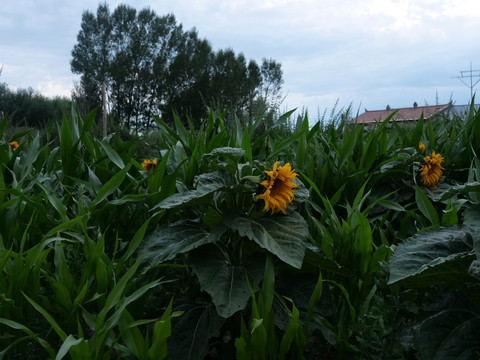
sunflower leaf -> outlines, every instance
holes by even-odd
[[[231,159],[234,161],[237,161],[245,155],[245,150],[241,148],[224,147],[220,147],[213,150],[213,151],[209,153],[204,155],[205,156],[220,156]]]
[[[477,335],[480,330],[480,319],[477,314],[465,309],[453,308],[444,310],[424,320],[415,330],[415,342],[420,353],[421,358],[430,359],[469,359],[478,358],[478,354],[480,350],[480,346]]]
[[[407,286],[418,287],[429,286],[434,284],[455,283],[473,279],[467,273],[470,265],[475,258],[472,237],[468,228],[464,226],[454,226],[450,227],[439,227],[417,234],[398,245],[390,259],[390,278],[388,284],[402,283]]]
[[[188,191],[181,193],[176,193],[165,199],[151,209],[152,210],[159,208],[164,209],[171,209],[186,206],[210,204],[212,195],[218,191],[226,191],[232,188],[233,181],[232,176],[222,171],[214,171],[216,172],[205,173],[195,177],[194,182],[196,183],[197,189]]]
[[[222,252],[215,245],[206,245],[192,252],[189,257],[200,283],[202,289],[211,295],[213,303],[215,304],[218,314],[224,318],[228,318],[236,312],[244,309],[247,305],[250,295],[249,286],[247,281],[247,277],[256,289],[263,277],[264,263],[264,256],[260,254],[255,254],[250,257],[247,263],[243,264],[233,264],[225,258]]]
[[[296,268],[301,268],[307,243],[308,230],[308,226],[304,219],[296,212],[292,212],[287,215],[283,215],[271,216],[267,215],[260,219],[256,220],[252,220],[240,214],[231,212],[224,215],[224,223],[229,227],[238,231],[241,236],[245,236],[254,241],[261,247],[272,253],[286,263]]]
[[[198,247],[218,240],[222,235],[225,230],[225,226],[218,226],[209,232],[202,228],[199,223],[189,220],[184,220],[165,226],[161,226],[146,236],[139,250],[139,254],[145,254],[143,258],[143,263],[149,266],[155,266],[165,261],[173,259],[178,254],[188,252]]]

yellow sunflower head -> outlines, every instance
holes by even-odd
[[[297,175],[291,168],[291,165],[288,163],[283,166],[277,166],[277,162],[275,162],[272,171],[264,171],[270,177],[260,184],[265,187],[265,193],[256,196],[256,197],[264,200],[265,204],[263,211],[267,213],[270,209],[272,215],[280,211],[285,212],[287,205],[291,203],[294,199],[293,190],[297,185],[293,181]]]
[[[151,160],[147,160],[145,159],[142,164],[142,166],[147,172],[151,173],[151,172],[155,171],[155,170],[157,163],[156,159]]]
[[[420,153],[424,153],[426,148],[424,144],[420,141],[419,143],[419,147],[418,145],[420,151],[422,152]]]
[[[427,186],[436,186],[442,173],[444,169],[441,165],[444,159],[440,154],[435,154],[435,151],[432,151],[432,155],[424,157],[425,164],[421,165],[420,171],[420,175],[422,183]]]
[[[10,142],[9,145],[11,149],[16,150],[19,146],[18,142],[14,141],[12,142]]]

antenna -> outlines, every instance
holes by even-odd
[[[471,94],[471,98],[473,98],[473,89],[480,81],[480,79],[478,80],[474,83],[473,82],[473,78],[477,78],[478,77],[480,78],[480,70],[472,70],[472,64],[470,61],[470,70],[460,71],[461,75],[459,77],[455,77],[457,78],[461,81],[468,87],[470,87]],[[469,77],[470,79],[470,84],[469,84],[463,80]],[[469,75],[464,75],[467,74]]]

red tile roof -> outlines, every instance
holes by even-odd
[[[417,106],[415,102],[414,107],[409,108],[405,108],[391,109],[388,105],[386,110],[377,110],[369,111],[365,108],[365,113],[361,114],[356,118],[352,119],[351,122],[356,122],[360,124],[371,124],[379,121],[384,120],[389,116],[396,111],[395,115],[391,118],[396,121],[411,121],[418,120],[421,116],[423,112],[424,119],[428,119],[434,115],[439,114],[446,110],[452,104],[429,106]]]

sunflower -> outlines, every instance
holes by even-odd
[[[155,170],[157,163],[156,159],[152,160],[144,160],[142,164],[142,166],[146,171],[150,173],[151,171],[155,171]]]
[[[264,171],[270,178],[259,184],[266,188],[264,193],[256,196],[256,198],[263,199],[265,203],[264,212],[271,210],[271,215],[280,211],[285,212],[286,206],[292,202],[294,198],[293,192],[294,192],[293,188],[298,187],[293,181],[297,175],[291,168],[291,165],[288,163],[277,168],[277,162],[275,162],[272,171]]]
[[[10,141],[9,145],[11,149],[16,150],[19,146],[19,144],[15,141],[11,142]]]
[[[425,186],[435,186],[438,182],[444,168],[441,165],[444,159],[440,154],[435,154],[435,151],[432,151],[432,155],[424,157],[425,164],[421,165],[420,174],[421,180]]]
[[[424,153],[426,148],[424,144],[420,141],[419,143],[419,147],[418,145],[420,151],[423,153]]]

